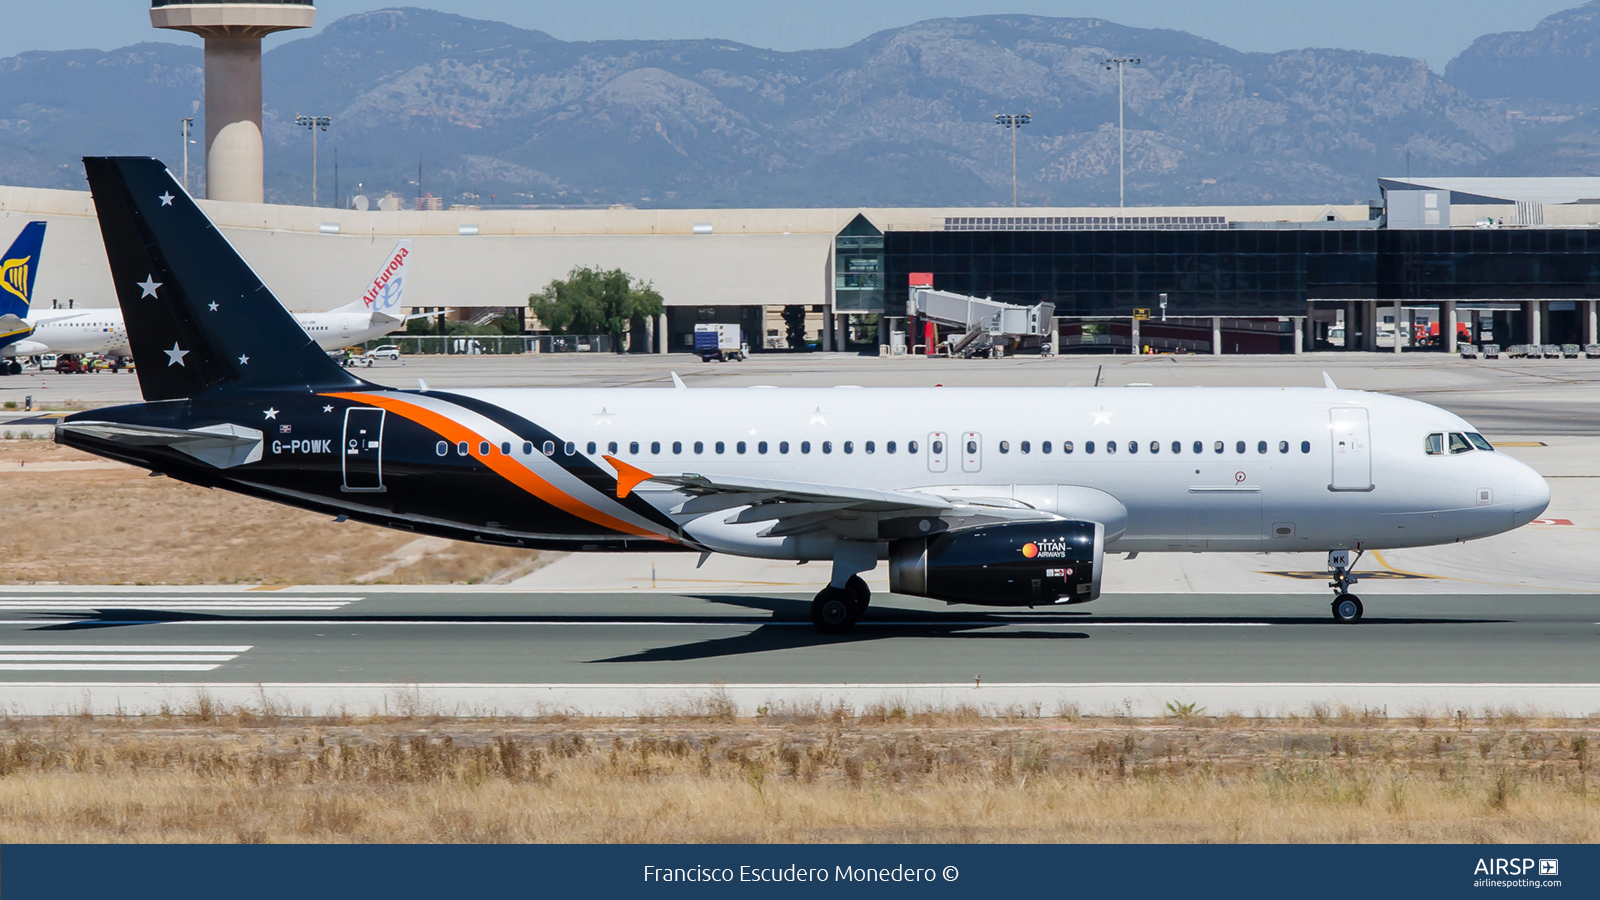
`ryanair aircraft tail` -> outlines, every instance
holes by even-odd
[[[46,223],[42,221],[35,221],[27,224],[0,260],[0,347],[12,343],[31,333],[31,328],[24,320],[29,312],[34,284],[37,276]]]
[[[211,390],[307,390],[352,389],[365,384],[338,365],[316,344],[160,162],[153,158],[87,157],[85,167],[143,395],[147,401],[189,398]]]

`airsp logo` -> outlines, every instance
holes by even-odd
[[[1474,875],[1505,875],[1518,876],[1533,873],[1536,860],[1530,858],[1480,858],[1474,870]],[[1542,859],[1537,861],[1538,873],[1542,876],[1554,876],[1559,874],[1559,864],[1557,859]]]

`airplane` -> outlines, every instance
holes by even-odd
[[[664,550],[831,563],[831,576],[810,604],[813,623],[823,633],[847,632],[867,611],[871,594],[860,575],[887,561],[891,592],[959,603],[1020,607],[1083,603],[1099,599],[1107,553],[1329,551],[1333,619],[1351,624],[1364,617],[1353,568],[1364,551],[1466,541],[1506,532],[1537,518],[1549,504],[1549,487],[1533,469],[1498,451],[1462,418],[1426,403],[1325,385],[1319,388],[685,388],[675,374],[673,388],[400,390],[366,382],[327,359],[157,159],[85,158],[85,165],[146,402],[76,413],[58,424],[57,442],[182,480],[404,531],[505,546],[590,552]]]
[[[31,326],[24,320],[39,268],[46,222],[35,221],[27,223],[0,260],[0,342],[13,341],[31,332]],[[15,374],[8,365],[0,374]],[[16,371],[21,372],[18,364]]]
[[[9,375],[22,372],[17,358],[52,353],[94,353],[124,357],[131,354],[122,311],[117,308],[77,308],[30,311],[32,289],[46,222],[30,222],[0,261],[0,325],[0,342],[11,341],[0,349],[0,356],[13,358],[4,364]],[[387,334],[410,320],[436,314],[397,315],[403,296],[406,267],[410,253],[410,240],[399,240],[359,299],[328,312],[292,314],[297,322],[326,350],[335,350]]]

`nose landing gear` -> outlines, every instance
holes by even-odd
[[[1352,570],[1364,553],[1358,550],[1354,559],[1350,558],[1350,551],[1346,550],[1329,551],[1328,565],[1333,574],[1333,581],[1328,583],[1335,591],[1335,597],[1331,605],[1332,614],[1336,621],[1342,623],[1355,623],[1360,621],[1365,611],[1360,598],[1350,593],[1350,587],[1359,580]]]

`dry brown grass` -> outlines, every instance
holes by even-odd
[[[639,720],[291,720],[246,713],[220,718],[203,702],[192,713],[143,720],[89,719],[14,720],[0,724],[0,842],[164,841],[469,842],[1591,842],[1600,837],[1600,796],[1589,781],[1596,721],[1504,719],[1418,723],[1340,718],[1283,721],[1186,717],[1159,721],[1088,719],[985,719],[971,715],[807,714],[732,721],[720,715]]]
[[[0,542],[0,557],[6,560],[0,583],[129,584],[192,584],[247,583],[286,584],[479,582],[533,570],[554,555],[427,538],[353,522],[335,523],[324,516],[222,491],[206,490],[46,442],[0,440],[0,519],[8,523]]]

